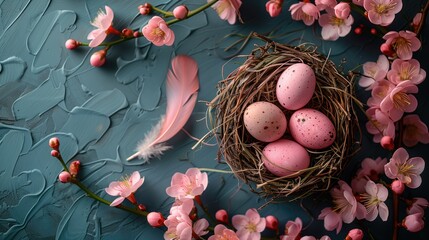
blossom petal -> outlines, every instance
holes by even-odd
[[[117,198],[109,205],[113,207],[118,205],[122,203],[125,199],[124,197],[119,197]]]
[[[387,207],[385,203],[380,203],[379,205],[379,209],[378,209],[380,217],[383,221],[387,221],[389,213],[388,207]]]

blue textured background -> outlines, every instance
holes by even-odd
[[[56,178],[62,167],[49,153],[48,140],[54,136],[60,137],[62,154],[66,160],[79,159],[82,163],[81,180],[99,195],[113,201],[103,190],[110,182],[139,169],[146,181],[135,196],[151,210],[158,210],[166,215],[173,200],[164,193],[174,172],[183,172],[190,167],[229,169],[225,164],[219,164],[216,159],[217,147],[201,146],[191,150],[195,142],[181,132],[169,142],[175,148],[144,166],[140,160],[124,161],[134,150],[136,144],[165,111],[164,81],[172,56],[179,54],[191,55],[198,63],[200,82],[199,101],[189,122],[185,127],[193,136],[201,137],[209,131],[205,123],[206,103],[216,95],[216,83],[240,64],[238,60],[227,62],[230,56],[237,53],[248,54],[253,46],[252,41],[239,52],[224,52],[224,48],[237,39],[224,37],[230,33],[240,33],[246,35],[253,31],[263,34],[274,34],[279,42],[294,44],[311,41],[346,71],[368,61],[376,61],[381,40],[367,33],[357,36],[353,33],[333,43],[321,40],[319,26],[307,27],[291,20],[287,8],[296,1],[286,1],[282,14],[273,20],[265,11],[265,1],[244,1],[241,10],[244,24],[231,25],[221,20],[212,9],[172,26],[177,36],[173,47],[154,47],[142,38],[113,47],[108,54],[108,62],[101,68],[92,68],[88,62],[93,50],[83,47],[73,51],[65,50],[64,43],[69,38],[84,40],[93,27],[89,23],[104,5],[109,5],[115,12],[114,26],[119,29],[126,27],[141,28],[149,18],[138,15],[137,7],[141,1],[41,0],[0,0],[0,239],[162,239],[163,230],[150,228],[143,219],[123,211],[100,204],[88,198],[75,186],[59,183]],[[243,214],[249,208],[259,208],[269,201],[250,192],[248,187],[229,174],[209,173],[209,186],[202,197],[211,212],[224,207],[232,214]],[[328,199],[308,199],[301,202],[271,204],[260,210],[261,215],[273,214],[279,218],[282,232],[286,221],[301,217],[305,226],[303,234],[319,237],[327,233],[334,239],[343,239],[349,229],[360,226],[357,224],[344,225],[340,235],[326,232],[317,217],[321,209],[329,205]],[[364,157],[389,157],[390,154],[371,141],[371,136],[364,134],[363,149],[350,166],[349,173],[353,172]],[[377,239],[390,239],[392,222],[363,222]],[[427,79],[420,87],[418,112],[425,123],[429,120],[427,94],[429,88]],[[407,19],[411,19],[421,1],[405,1],[405,12],[398,15],[395,27],[405,26]],[[429,198],[429,172],[425,169],[421,188],[407,193],[412,196]],[[424,69],[429,71],[427,42],[428,30],[425,26],[422,50],[416,56]],[[404,229],[400,231],[401,239],[427,239],[429,231],[427,226],[420,234],[409,234]],[[411,156],[421,156],[429,160],[428,148],[420,144],[409,150]],[[179,2],[154,0],[150,3],[172,10]],[[201,5],[202,0],[182,1],[191,9]],[[365,103],[369,93],[359,87],[356,94]]]

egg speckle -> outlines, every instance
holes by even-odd
[[[263,150],[262,160],[266,169],[275,175],[281,177],[290,175],[308,167],[310,163],[310,157],[307,151],[300,145],[294,141],[285,139],[281,139],[274,142],[268,144]]]
[[[294,140],[301,144],[303,146],[312,149],[322,149],[330,146],[335,141],[336,135],[335,127],[329,118],[321,112],[314,109],[306,108],[308,109],[301,109],[293,113],[290,120],[289,127],[290,133]]]
[[[296,110],[301,108],[305,106],[311,99],[314,93],[316,84],[316,78],[314,72],[312,68],[306,64],[302,63],[297,63],[288,67],[281,75],[277,83],[276,90],[276,95],[278,100],[283,107],[289,110]]]
[[[265,142],[271,142],[276,140],[282,137],[286,130],[287,126],[287,121],[286,117],[280,108],[274,104],[267,102],[262,101],[253,103],[246,108],[244,114],[243,118],[245,127],[249,134],[258,140]]]

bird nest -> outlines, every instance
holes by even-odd
[[[336,182],[344,167],[359,148],[359,142],[360,131],[357,116],[355,110],[356,104],[360,104],[353,95],[354,91],[353,76],[343,76],[333,62],[318,52],[315,46],[306,44],[295,47],[277,43],[262,37],[265,42],[264,46],[255,46],[250,55],[244,56],[246,60],[225,79],[219,82],[217,96],[210,102],[209,107],[214,113],[215,132],[219,145],[219,155],[223,157],[236,176],[249,185],[253,191],[273,198],[299,199],[328,190],[332,183]],[[308,65],[314,70],[316,77],[316,88],[313,97],[306,106],[318,110],[326,115],[334,124],[336,131],[336,138],[333,144],[329,147],[320,151],[307,149],[311,159],[310,167],[299,172],[295,176],[281,177],[275,176],[266,169],[261,159],[263,148],[268,144],[259,141],[252,137],[245,129],[243,119],[245,109],[251,104],[258,101],[264,101],[273,103],[283,110],[288,120],[293,112],[282,108],[276,97],[276,83],[283,71],[291,65],[296,63],[304,63]],[[288,138],[287,132],[284,138]]]

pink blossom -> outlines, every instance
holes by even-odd
[[[323,209],[318,217],[319,220],[324,220],[324,228],[329,231],[331,231],[335,229],[337,234],[341,231],[342,225],[342,216],[331,208],[329,207]]]
[[[356,172],[357,177],[363,177],[368,176],[371,180],[375,181],[379,179],[379,175],[384,172],[384,166],[387,162],[387,160],[388,159],[379,157],[375,159],[369,158],[365,158],[361,163],[361,168]]]
[[[385,202],[388,196],[388,189],[381,184],[377,184],[370,180],[368,180],[365,186],[366,193],[361,194],[361,199],[364,205],[367,210],[367,213],[365,219],[369,221],[373,221],[379,214],[382,221],[387,221],[388,215],[389,213],[388,208],[384,202]]]
[[[267,11],[271,17],[275,17],[279,15],[281,12],[282,8],[283,0],[269,0],[266,4],[265,6]]]
[[[350,14],[350,10],[351,11],[349,3],[343,2],[341,2],[336,5],[335,4],[334,10],[335,16],[340,19],[344,19],[344,20],[348,18]]]
[[[338,181],[338,186],[331,189],[330,193],[332,197],[334,205],[334,210],[338,212],[341,217],[343,222],[347,223],[351,223],[355,218],[362,219],[365,217],[365,210],[364,206],[357,202],[356,198],[355,198],[351,187],[343,180]]]
[[[319,18],[320,14],[319,9],[313,4],[309,2],[298,2],[300,3],[292,4],[289,9],[291,13],[292,19],[297,21],[301,20],[303,21],[305,25],[309,26],[313,24],[315,20]]]
[[[208,178],[207,173],[203,173],[197,168],[189,168],[185,174],[179,173],[175,173],[172,177],[171,186],[166,189],[166,192],[169,196],[180,199],[192,199],[196,196],[201,195],[206,188],[208,184]]]
[[[324,10],[328,8],[334,8],[337,3],[337,1],[335,0],[315,0],[315,4],[320,11]]]
[[[366,177],[354,177],[351,182],[351,186],[354,193],[359,194],[365,193],[365,186],[367,182],[369,179]]]
[[[209,223],[206,219],[202,218],[203,219],[199,219],[193,224],[193,228],[192,228],[194,233],[199,236],[203,236],[207,234],[209,231],[206,229],[209,227]]]
[[[410,200],[411,204],[407,207],[407,214],[409,214],[422,213],[424,216],[424,212],[427,207],[429,207],[429,201],[424,198],[412,198],[414,199]]]
[[[389,136],[393,138],[395,137],[395,127],[394,122],[390,119],[388,115],[383,112],[378,108],[372,107],[367,110],[366,113],[369,119],[369,120],[366,124],[366,128],[369,133],[374,135],[372,140],[376,143],[379,143],[381,140],[383,136]]]
[[[423,220],[423,215],[425,214],[420,213],[417,213],[406,216],[407,217],[403,220],[402,224],[404,228],[411,232],[418,232],[422,230],[424,228],[425,224]]]
[[[321,15],[319,19],[319,24],[322,28],[321,34],[323,39],[326,40],[330,40],[334,41],[338,39],[339,37],[343,37],[347,35],[350,31],[351,29],[351,25],[352,25],[354,21],[353,16],[349,14],[349,15],[346,19],[338,18],[335,14],[334,10],[332,9],[326,9],[327,13]]]
[[[208,240],[239,240],[235,232],[227,228],[223,225],[219,224],[220,225],[216,225],[214,229],[214,235],[209,237]]]
[[[165,20],[158,16],[153,16],[149,21],[147,25],[142,28],[142,32],[146,39],[153,43],[153,44],[157,46],[161,46],[165,45],[170,46],[174,43],[175,37],[174,32],[170,29],[165,21]]]
[[[393,179],[397,179],[401,181],[409,187],[411,188],[415,188],[419,187],[422,181],[420,174],[423,172],[425,165],[423,158],[417,157],[409,158],[408,152],[404,148],[400,148],[395,151],[390,160],[385,166],[385,173],[388,178]]]
[[[386,56],[384,55],[380,55],[377,61],[378,62],[367,62],[363,64],[363,71],[364,71],[363,75],[360,79],[358,84],[362,87],[366,87],[366,91],[372,89],[375,82],[383,80],[386,76],[387,73],[389,69],[389,62]]]
[[[114,200],[110,205],[111,206],[116,206],[122,203],[125,199],[126,198],[133,202],[135,201],[134,196],[134,192],[142,185],[144,181],[144,177],[140,177],[140,173],[138,171],[134,171],[129,177],[125,177],[123,180],[119,181],[115,181],[110,183],[108,188],[105,188],[106,193],[112,196],[120,196]]]
[[[404,128],[403,132],[403,136],[402,140],[405,146],[410,147],[417,145],[418,142],[425,144],[429,143],[429,136],[428,129],[425,123],[422,122],[418,115],[414,114],[409,114],[411,115],[406,115],[403,119],[403,124]]]
[[[402,0],[363,0],[363,6],[368,13],[368,19],[374,24],[385,26],[389,25],[394,21],[395,16],[402,8]]]
[[[106,13],[101,10],[99,11],[97,16],[95,18],[90,24],[97,28],[89,33],[87,37],[88,40],[91,40],[88,46],[91,47],[95,47],[99,45],[104,41],[108,34],[114,17],[114,13],[110,7],[106,6],[105,7],[105,8]]]
[[[281,240],[294,240],[298,238],[300,236],[302,228],[302,220],[298,217],[294,220],[296,221],[289,221],[286,223],[285,230],[285,235],[281,236]]]
[[[367,102],[370,107],[374,107],[379,108],[381,103],[388,94],[392,91],[395,86],[394,84],[389,81],[385,80],[379,80],[373,84],[373,87],[371,93],[371,97],[369,98]]]
[[[414,85],[420,84],[424,80],[426,76],[426,72],[424,70],[420,68],[420,62],[414,59],[407,60],[397,59],[395,60],[394,60],[392,64],[391,69],[387,74],[387,76],[388,80],[395,84],[399,84],[403,81],[407,81],[407,80],[411,81]]]
[[[265,218],[261,218],[259,214],[256,209],[250,209],[246,211],[245,215],[236,215],[232,217],[232,224],[237,231],[236,234],[240,240],[256,240],[261,238],[261,232],[265,229],[266,225]]]
[[[228,21],[229,24],[235,24],[236,20],[239,15],[239,9],[243,1],[239,0],[220,0],[211,6],[213,7],[211,8],[215,9],[221,19],[224,20]],[[209,3],[210,0],[208,0]]]
[[[412,93],[418,93],[418,87],[409,81],[404,81],[400,83],[394,88],[390,91],[386,97],[382,100],[380,104],[380,108],[383,112],[388,113],[389,117],[394,121],[398,121],[402,117],[404,112],[413,112],[417,107],[418,103],[415,97]]]
[[[382,37],[387,41],[385,43],[389,46],[391,47],[398,57],[399,58],[404,60],[408,60],[412,58],[412,52],[414,52],[421,48],[421,43],[419,39],[417,38],[415,33],[410,31],[401,31],[397,32],[395,31],[391,31],[387,33]]]
[[[167,228],[167,230],[164,234],[164,239],[169,240],[179,240],[177,239],[184,240],[191,240],[192,238],[192,221],[189,216],[189,215],[184,212],[180,211],[173,211],[164,222],[164,224]]]
[[[176,211],[184,212],[185,214],[189,214],[192,210],[194,207],[194,203],[193,199],[184,199],[180,200],[176,198],[175,201],[170,209],[170,214],[174,214],[172,213]]]

